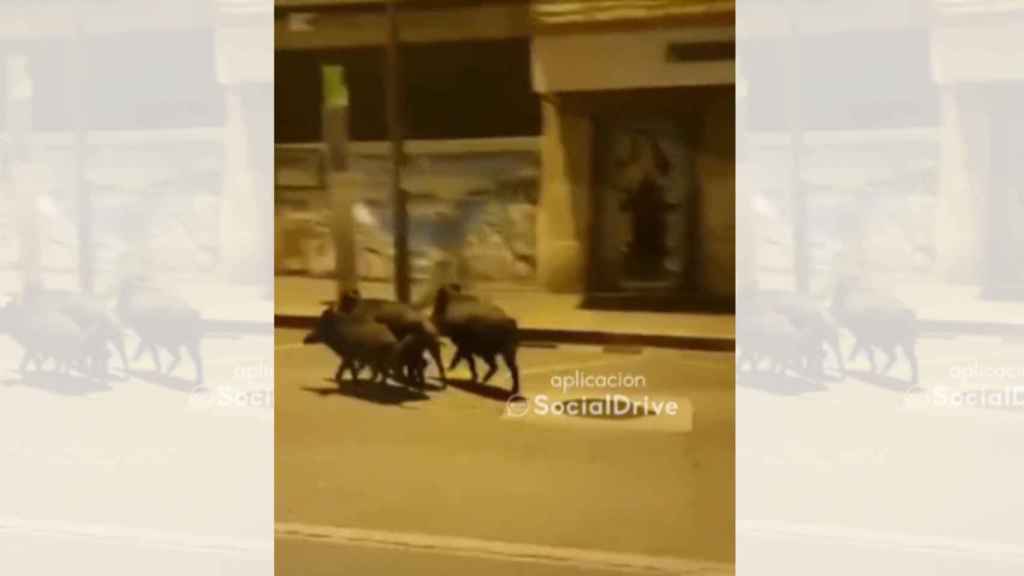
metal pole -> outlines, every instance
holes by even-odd
[[[72,52],[69,62],[71,67],[72,87],[70,95],[74,136],[75,166],[75,185],[77,193],[79,283],[80,290],[84,293],[92,293],[94,287],[93,252],[93,220],[91,191],[85,175],[85,170],[87,139],[87,126],[84,110],[84,85],[83,78],[87,64],[85,59],[81,24],[82,12],[75,9],[74,41],[70,44]]]
[[[395,283],[396,297],[400,302],[410,302],[410,295],[407,194],[401,185],[401,168],[403,161],[403,152],[399,90],[400,82],[399,42],[396,0],[388,0],[387,8],[389,34],[387,52],[387,97],[388,125],[391,142],[392,161],[391,190],[393,202],[394,224]]]
[[[18,231],[19,259],[23,276],[22,280],[24,287],[38,285],[41,280],[40,266],[41,244],[39,229],[39,213],[37,203],[39,193],[37,183],[33,182],[35,172],[32,153],[33,126],[32,122],[33,90],[30,61],[24,53],[15,52],[6,58],[7,88],[7,119],[10,144],[9,168],[14,190],[16,220],[14,224]]]
[[[337,296],[339,302],[342,293],[348,289],[357,288],[356,237],[353,213],[355,192],[350,185],[344,185],[345,178],[342,174],[348,169],[349,101],[344,67],[335,65],[321,66],[324,85],[322,113],[322,131],[326,148],[324,154],[318,158],[318,166],[325,188],[327,201],[333,210],[332,231],[335,249],[335,267],[337,279]]]
[[[800,35],[798,20],[799,15],[791,6],[789,11],[792,22],[789,61],[788,92],[791,156],[791,178],[794,233],[793,237],[794,247],[794,266],[796,291],[806,293],[809,287],[808,265],[809,261],[809,250],[807,229],[806,191],[802,180],[801,167],[803,139],[801,116],[801,91]]]

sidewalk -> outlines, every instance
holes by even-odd
[[[581,310],[579,295],[546,293],[513,286],[482,286],[474,291],[504,309],[518,320],[525,339],[645,345],[722,350],[735,348],[735,316],[718,314],[637,312],[629,311]],[[201,311],[212,331],[231,333],[265,332],[270,330],[269,313],[273,307],[276,326],[305,326],[322,311],[323,302],[334,299],[334,280],[294,276],[276,276],[273,297],[265,287],[209,282],[183,282],[174,286],[173,291]],[[885,291],[901,299],[917,312],[922,333],[932,335],[974,334],[1024,337],[1024,301],[998,301],[982,299],[978,286],[931,283],[918,283],[884,287]],[[360,288],[366,296],[394,299],[391,284],[363,282]],[[0,270],[0,284],[6,297],[12,296],[21,288],[16,273]],[[74,277],[50,276],[48,286],[54,289],[75,290]]]
[[[581,297],[577,294],[551,294],[524,288],[490,287],[483,285],[473,290],[475,294],[501,307],[518,320],[523,340],[573,342],[580,343],[638,345],[693,349],[732,351],[735,346],[735,316],[719,314],[628,312],[583,310],[579,308]],[[275,280],[275,325],[283,327],[306,327],[323,311],[324,303],[335,298],[334,280],[292,276],[278,276]],[[359,287],[364,296],[394,299],[393,289],[390,284],[362,282]]]
[[[735,315],[584,310],[579,308],[580,295],[546,293],[519,287],[480,287],[474,291],[484,298],[500,306],[517,319],[527,340],[568,341],[588,343],[613,343],[721,350],[733,350],[735,343]],[[928,335],[991,335],[1024,337],[1024,301],[998,301],[980,298],[980,287],[968,285],[942,284],[932,282],[885,287],[885,291],[902,300],[917,312],[922,333]],[[291,276],[275,277],[275,323],[279,326],[307,326],[310,318],[319,315],[325,301],[334,300],[334,280]],[[391,284],[363,282],[360,289],[368,297],[395,298]]]
[[[271,324],[268,319],[274,303],[268,288],[259,286],[205,283],[191,283],[175,286],[175,293],[187,302],[199,309],[210,331],[215,332],[240,333],[271,333]]]
[[[1024,335],[1024,301],[1000,301],[981,298],[979,286],[929,283],[925,284],[910,284],[885,288],[915,310],[919,319],[922,332],[936,334],[963,334]]]
[[[174,294],[198,310],[211,332],[238,333],[270,333],[272,325],[269,319],[273,304],[273,295],[267,285],[244,284],[210,280],[205,281],[192,279],[159,286],[161,290]],[[77,278],[73,272],[59,272],[47,271],[45,275],[46,289],[78,292]],[[19,272],[10,269],[0,270],[0,300],[5,300],[21,292],[22,282]],[[96,295],[113,307],[116,299],[116,289],[107,287]]]

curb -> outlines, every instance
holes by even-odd
[[[520,329],[521,339],[528,342],[548,342],[605,345],[640,346],[686,350],[713,351],[735,351],[735,337],[608,332],[524,327]],[[1024,338],[1024,324],[968,321],[931,320],[923,319],[918,322],[920,334],[936,337],[968,335],[981,335]],[[289,314],[275,315],[273,322],[226,320],[209,319],[205,321],[206,333],[211,335],[226,334],[264,334],[275,328],[312,328],[316,317]]]
[[[233,320],[203,319],[203,331],[204,335],[215,336],[221,335],[258,334],[270,334],[274,328],[274,324],[269,321]]]
[[[673,335],[554,329],[522,327],[519,331],[521,342],[550,342],[570,344],[585,344],[609,346],[637,346],[685,350],[731,352],[735,350],[735,337],[680,335]],[[275,328],[312,328],[318,317],[292,314],[275,314],[274,324]]]
[[[1002,322],[968,321],[937,320],[920,319],[918,323],[919,333],[935,336],[983,335],[1024,337],[1024,323]]]
[[[399,553],[440,555],[448,557],[477,558],[518,565],[522,567],[521,573],[530,573],[533,566],[552,566],[577,573],[599,571],[603,573],[627,574],[711,576],[734,576],[736,567],[731,563],[697,560],[668,556],[656,556],[554,546],[415,533],[406,533],[295,523],[277,523],[275,527],[275,541],[297,541],[350,549],[377,548]]]

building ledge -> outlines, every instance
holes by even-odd
[[[531,7],[531,23],[535,34],[643,28],[686,25],[691,26],[705,25],[720,26],[724,25],[735,26],[735,0],[729,0],[630,0],[614,1],[535,0]]]

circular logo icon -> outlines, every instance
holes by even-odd
[[[513,395],[507,400],[505,412],[506,416],[517,417],[525,416],[529,410],[529,401],[525,396],[519,395]]]
[[[199,410],[207,410],[212,408],[216,400],[215,396],[210,389],[203,385],[200,385],[193,388],[189,396],[188,404],[191,408]]]

